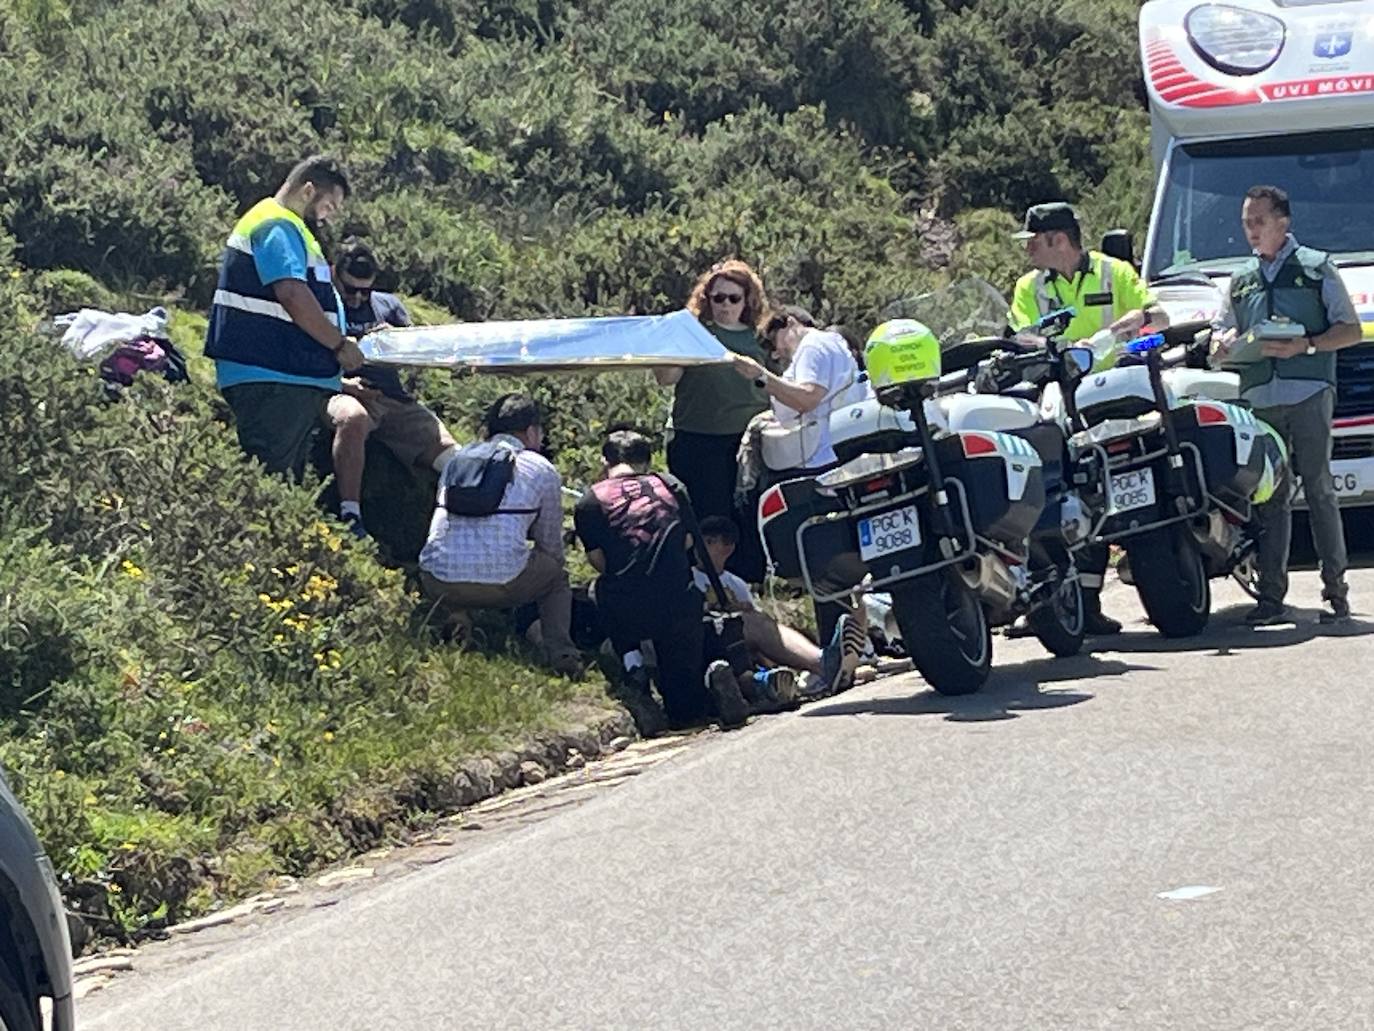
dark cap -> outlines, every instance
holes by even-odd
[[[1032,206],[1026,212],[1023,230],[1013,233],[1013,239],[1026,240],[1041,232],[1078,230],[1079,226],[1078,220],[1073,208],[1067,202],[1055,201]]]

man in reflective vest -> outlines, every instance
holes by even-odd
[[[1035,269],[1018,279],[1007,320],[1013,333],[1024,332],[1049,312],[1072,306],[1076,311],[1063,336],[1064,342],[1085,342],[1106,328],[1116,340],[1128,340],[1140,334],[1147,326],[1158,331],[1168,324],[1166,316],[1130,262],[1083,249],[1081,227],[1071,205],[1058,200],[1033,206],[1026,211],[1023,230],[1014,234],[1014,239],[1025,241],[1026,252]],[[1108,557],[1106,545],[1091,545],[1080,551],[1078,563],[1085,604],[1087,633],[1094,635],[1116,634],[1122,625],[1102,612],[1100,598]]]
[[[217,384],[235,416],[239,443],[246,453],[261,460],[269,471],[302,478],[312,431],[325,422],[327,401],[341,389],[341,369],[353,370],[364,362],[356,341],[344,335],[344,313],[315,231],[339,212],[350,191],[346,174],[336,160],[314,155],[296,165],[273,197],[262,200],[241,217],[227,240],[210,316],[205,353],[216,361]],[[358,497],[341,499],[341,514],[359,536],[363,535]]]
[[[1361,341],[1360,320],[1341,277],[1326,253],[1299,245],[1290,231],[1291,215],[1287,192],[1273,186],[1253,186],[1242,203],[1242,227],[1255,255],[1234,274],[1218,325],[1223,329],[1216,341],[1216,358],[1225,359],[1234,347],[1238,335],[1262,327],[1288,330],[1289,338],[1263,341],[1259,359],[1239,364],[1241,397],[1262,421],[1277,430],[1287,443],[1291,467],[1302,481],[1328,609],[1321,612],[1321,622],[1344,622],[1351,616],[1345,574],[1348,564],[1343,526],[1330,468],[1337,351]],[[1289,620],[1284,601],[1288,585],[1287,566],[1291,541],[1292,476],[1287,470],[1273,497],[1257,508],[1263,531],[1258,550],[1259,602],[1245,617],[1249,624],[1261,627]],[[1292,335],[1297,323],[1303,335]]]

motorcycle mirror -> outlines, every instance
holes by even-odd
[[[1090,348],[1075,347],[1065,349],[1061,354],[1066,370],[1071,377],[1079,377],[1087,374],[1091,369],[1094,363],[1094,355]]]
[[[1104,234],[1101,241],[1101,249],[1103,254],[1116,259],[1122,260],[1134,265],[1135,261],[1133,249],[1133,241],[1130,231],[1123,229],[1113,229]]]

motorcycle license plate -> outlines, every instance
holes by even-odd
[[[1110,489],[1109,512],[1118,513],[1129,511],[1153,505],[1156,499],[1153,471],[1149,468],[1114,474],[1110,478]]]
[[[921,542],[917,508],[913,505],[860,519],[856,525],[861,559],[866,562],[918,546]]]

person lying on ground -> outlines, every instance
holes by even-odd
[[[546,660],[555,672],[580,678],[585,665],[570,635],[571,590],[566,569],[562,527],[562,480],[556,468],[539,452],[545,440],[541,414],[533,398],[513,392],[495,400],[485,416],[486,441],[457,450],[440,475],[436,507],[419,561],[424,594],[466,618],[466,610],[484,608],[512,609],[532,601],[538,605]]]
[[[342,390],[328,401],[327,411],[335,432],[333,448],[334,469],[344,518],[352,521],[356,532],[364,532],[359,505],[363,478],[366,440],[373,434],[408,467],[432,468],[440,474],[457,449],[453,436],[435,413],[416,399],[395,368],[367,363],[342,380]],[[358,338],[378,328],[410,326],[412,319],[397,296],[373,289],[379,270],[375,255],[366,244],[353,238],[346,241],[333,262],[333,278],[342,300],[347,333]]]
[[[807,698],[835,693],[850,686],[862,651],[862,626],[849,614],[842,615],[830,642],[823,650],[802,632],[778,622],[760,611],[748,584],[724,568],[738,542],[738,530],[732,521],[717,516],[702,520],[699,529],[708,555],[719,576],[720,582],[728,598],[715,599],[707,574],[699,569],[693,570],[696,584],[712,606],[739,612],[743,623],[744,640],[757,661],[765,665],[804,672],[807,677],[800,686],[800,694]]]
[[[687,494],[678,481],[650,469],[652,450],[648,439],[635,431],[613,431],[603,444],[603,476],[582,495],[574,510],[574,528],[599,576],[593,589],[601,622],[625,671],[612,690],[633,716],[642,736],[654,736],[669,727],[686,728],[714,716],[726,727],[742,725],[749,711],[728,662],[704,663],[704,597],[693,583],[686,515]],[[662,708],[653,698],[641,644],[651,640],[656,657]]]

